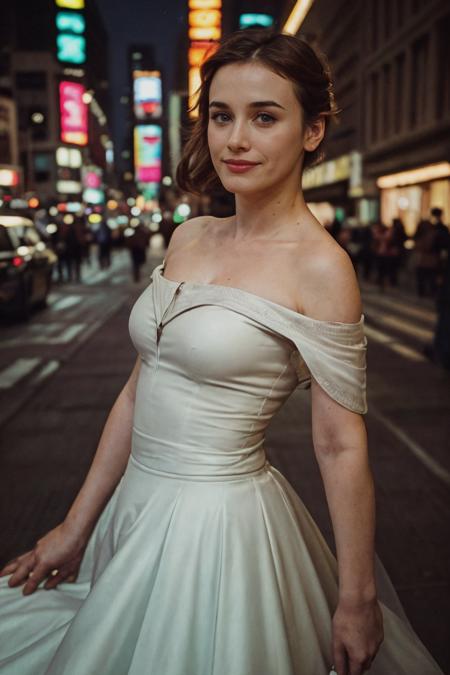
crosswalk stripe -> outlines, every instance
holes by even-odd
[[[56,360],[51,360],[44,365],[33,379],[33,384],[37,384],[41,382],[47,378],[55,372],[60,366],[60,362]]]
[[[7,389],[12,387],[20,380],[30,373],[42,360],[37,357],[32,358],[19,358],[11,365],[0,372],[0,389]]]
[[[409,315],[410,317],[422,320],[427,323],[434,324],[436,316],[436,312],[425,308],[416,307],[394,299],[381,296],[375,296],[371,295],[367,296],[363,293],[364,303],[365,306],[370,305],[374,306],[377,310],[381,308],[394,310],[403,314]]]
[[[392,336],[371,326],[366,325],[364,330],[367,337],[382,344],[393,351],[411,360],[418,361],[426,361],[426,358],[418,351],[404,344],[399,342]]]
[[[377,312],[374,316],[374,319],[385,327],[393,328],[407,334],[409,336],[420,340],[426,342],[432,341],[433,337],[433,331],[412,324],[406,320],[381,312]]]
[[[60,311],[71,307],[78,304],[82,301],[83,297],[79,295],[69,295],[64,297],[63,297],[54,303],[52,307],[53,311]]]

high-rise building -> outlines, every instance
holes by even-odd
[[[425,3],[414,0],[394,0],[390,2],[346,0],[314,0],[298,31],[299,35],[324,51],[331,64],[338,106],[342,109],[339,124],[331,127],[325,146],[327,158],[323,164],[304,173],[305,194],[308,200],[341,208],[361,222],[371,222],[380,217],[388,225],[394,217],[402,217],[409,233],[413,232],[419,219],[428,216],[430,207],[439,205],[444,211],[446,219],[450,221],[450,81],[448,32],[450,28],[450,8],[444,0],[431,0]],[[287,18],[296,3],[288,1],[282,19]]]
[[[8,48],[8,62],[7,66],[12,98],[17,109],[18,161],[22,169],[22,191],[35,192],[46,199],[79,199],[95,195],[84,191],[88,186],[83,184],[81,166],[96,166],[105,180],[112,181],[112,145],[108,123],[110,106],[108,84],[107,57],[108,41],[100,16],[93,0],[79,0],[75,9],[70,0],[35,0],[30,16],[30,4],[24,0],[18,0],[13,3],[7,3],[1,11],[8,27],[4,37]]]

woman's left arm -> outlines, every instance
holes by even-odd
[[[382,617],[377,600],[374,573],[374,550],[375,508],[374,485],[368,458],[367,436],[363,417],[339,404],[312,378],[311,386],[312,408],[312,426],[314,447],[323,480],[334,532],[338,560],[339,590],[338,604],[333,619],[333,659],[338,675],[359,675],[369,667],[383,638]],[[323,245],[310,260],[309,266],[298,285],[303,291],[303,307],[306,314],[319,320],[349,323],[358,322],[362,311],[361,298],[353,266],[347,254],[333,242],[327,247]]]
[[[324,485],[335,537],[339,579],[339,594],[338,605],[333,618],[333,651],[334,665],[338,675],[359,675],[368,669],[383,639],[382,616],[377,600],[374,573],[374,547],[375,513],[374,485],[368,459],[367,438],[363,416],[346,409],[336,402],[313,380],[312,385],[312,424],[314,448]]]

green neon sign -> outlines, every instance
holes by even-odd
[[[84,33],[85,29],[85,20],[83,15],[77,12],[58,12],[56,15],[56,25],[59,31],[66,33],[80,34]]]
[[[257,13],[245,13],[240,16],[239,23],[239,28],[244,29],[254,25],[265,27],[269,27],[273,25],[273,17],[267,14]]]
[[[86,60],[86,42],[84,36],[65,34],[62,33],[57,36],[57,57],[59,61],[66,63],[83,64]]]

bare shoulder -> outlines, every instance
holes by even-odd
[[[313,238],[301,252],[301,265],[299,285],[299,292],[304,313],[309,316],[318,320],[351,323],[360,321],[362,306],[360,292],[354,268],[348,253],[324,230],[318,237]]]
[[[167,251],[167,254],[172,253],[179,248],[183,248],[191,243],[201,237],[211,218],[210,216],[198,216],[185,221],[176,227],[171,237]]]

